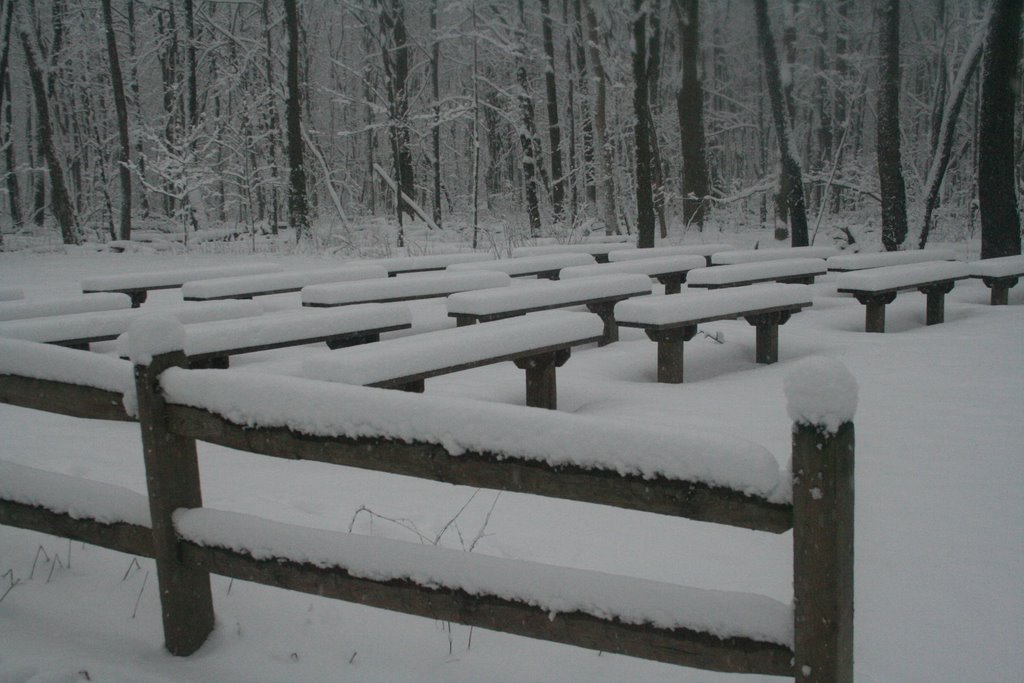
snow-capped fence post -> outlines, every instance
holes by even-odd
[[[853,682],[854,544],[854,431],[853,416],[856,405],[856,384],[846,367],[833,360],[814,358],[801,364],[785,378],[789,414],[794,422],[792,443],[794,592],[794,673],[797,681]]]
[[[143,318],[132,325],[128,332],[129,354],[133,363],[153,536],[153,544],[159,587],[166,649],[172,654],[186,657],[202,645],[213,628],[214,618],[209,572],[182,563],[172,516],[178,508],[197,508],[202,506],[199,472],[195,439],[171,433],[167,427],[165,401],[159,386],[159,378],[164,371],[173,367],[188,367],[183,349],[184,327],[172,318]]]

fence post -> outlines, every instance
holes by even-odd
[[[790,416],[794,419],[792,454],[793,497],[794,617],[794,673],[797,681],[826,681],[838,683],[853,683],[854,567],[854,427],[852,419],[856,401],[856,385],[846,368],[834,361],[812,359],[786,377]]]
[[[202,507],[202,502],[195,439],[178,436],[167,430],[166,406],[159,384],[161,372],[172,367],[188,367],[183,349],[184,330],[176,320],[158,319],[140,319],[128,332],[134,371],[153,536],[166,649],[173,655],[185,656],[193,653],[204,643],[214,624],[212,597],[208,572],[195,569],[182,563],[172,517],[175,509]],[[161,344],[160,351],[154,354],[146,351],[147,336]]]

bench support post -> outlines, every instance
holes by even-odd
[[[1018,276],[999,278],[983,277],[982,280],[985,285],[991,289],[991,297],[990,301],[991,305],[1008,305],[1008,290],[1017,285],[1019,280]]]
[[[793,537],[794,575],[795,676],[797,681],[825,681],[848,683],[853,682],[854,536],[854,425],[847,421],[832,434],[817,426],[799,424],[794,426],[792,458],[794,533]]]
[[[648,337],[653,341],[657,342],[658,361],[657,366],[657,381],[661,383],[671,383],[676,384],[684,382],[684,343],[692,339],[697,333],[697,325],[687,325],[683,327],[660,330],[646,330]]]
[[[514,362],[517,367],[526,371],[526,406],[556,410],[557,403],[556,368],[565,364],[570,356],[570,349],[555,351],[517,359]]]
[[[778,327],[787,322],[792,314],[788,310],[745,317],[746,321],[756,328],[756,362],[762,364],[771,364],[778,361]]]
[[[681,293],[681,287],[686,278],[686,273],[682,274],[675,274],[659,276],[658,279],[660,283],[664,285],[664,294],[667,295]]]
[[[945,295],[952,291],[955,283],[952,281],[922,287],[918,290],[927,296],[926,321],[926,325],[941,324],[944,320],[944,299]]]
[[[865,326],[865,332],[871,332],[884,333],[885,329],[885,306],[895,300],[896,292],[885,292],[880,294],[860,293],[855,294],[856,299],[866,307]]]
[[[616,301],[607,301],[609,302],[592,303],[588,303],[587,307],[589,311],[599,316],[604,324],[604,328],[602,338],[598,343],[599,346],[604,346],[619,340],[619,331],[613,313]]]
[[[192,654],[204,643],[214,624],[214,613],[208,572],[183,563],[172,517],[176,509],[202,507],[202,501],[195,439],[178,436],[168,430],[166,422],[166,405],[159,386],[159,376],[169,367],[187,367],[187,359],[181,350],[153,357],[149,366],[136,365],[134,369],[149,503],[152,522],[153,543],[159,586],[166,649],[173,655],[184,656]]]

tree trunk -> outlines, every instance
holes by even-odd
[[[633,99],[635,148],[636,160],[636,187],[638,248],[649,248],[654,246],[655,226],[655,217],[651,167],[652,162],[647,59],[647,31],[646,27],[648,7],[643,0],[633,0],[634,19],[632,24],[633,42],[632,66],[634,81]]]
[[[2,132],[0,143],[3,147],[6,167],[5,183],[8,194],[9,211],[14,229],[19,229],[24,225],[20,199],[20,189],[17,176],[13,142],[11,134],[12,110],[9,62],[11,30],[14,11],[14,0],[7,0],[0,5],[3,11],[4,21],[2,51],[0,55],[0,123]],[[0,233],[0,249],[3,249],[2,233]]]
[[[536,137],[534,109],[533,101],[529,93],[529,81],[524,61],[526,52],[525,25],[525,14],[523,0],[518,0],[519,22],[517,27],[516,48],[516,76],[519,89],[518,96],[522,127],[520,131],[520,139],[523,155],[522,162],[526,197],[531,237],[538,237],[541,233],[541,221],[539,205],[539,169],[540,157]]]
[[[708,172],[705,154],[705,141],[703,117],[703,85],[698,73],[698,62],[700,54],[699,0],[674,0],[679,32],[681,63],[681,77],[680,86],[676,96],[683,166],[682,185],[684,219],[686,224],[696,223],[702,230],[704,221],[704,204],[708,191]]]
[[[301,91],[299,75],[299,22],[297,0],[284,0],[286,25],[289,41],[287,64],[287,126],[289,173],[289,225],[295,230],[297,242],[310,234],[306,184],[306,173],[304,165],[303,142],[301,130]]]
[[[389,134],[391,142],[395,175],[400,192],[396,198],[396,215],[399,221],[400,241],[404,239],[401,234],[401,222],[404,215],[415,218],[415,213],[401,197],[402,193],[411,198],[416,196],[410,142],[408,114],[408,89],[407,82],[409,72],[407,38],[402,0],[377,0],[380,4],[379,18],[382,37],[382,60],[388,87],[389,109]]]
[[[596,190],[594,166],[594,141],[593,122],[589,106],[588,76],[584,22],[582,11],[582,0],[571,0],[573,8],[573,30],[572,34],[576,49],[577,82],[579,95],[579,104],[582,120],[583,166],[583,175],[585,184],[587,201],[596,205]]]
[[[554,221],[559,222],[563,216],[565,196],[565,182],[562,165],[561,144],[561,132],[559,118],[555,71],[554,48],[551,17],[550,0],[540,0],[542,27],[543,45],[546,58],[545,81],[551,164],[552,188],[552,205]]]
[[[441,205],[441,197],[440,126],[439,64],[440,50],[440,40],[438,34],[437,14],[438,10],[438,0],[432,0],[430,12],[430,27],[432,36],[431,59],[431,82],[434,104],[432,134],[433,208],[433,221],[440,228],[442,224]]]
[[[137,53],[136,48],[134,0],[128,0],[127,8],[130,70],[130,81],[129,88],[134,101],[134,108],[137,128],[141,129],[144,121],[140,96]],[[149,218],[150,208],[146,186],[146,159],[143,147],[142,136],[138,136],[135,144],[137,172],[142,184],[139,189],[140,209],[142,218]]]
[[[788,208],[791,232],[791,245],[795,247],[809,245],[809,239],[801,168],[792,137],[791,125],[779,70],[779,64],[768,19],[766,0],[755,0],[754,4],[758,38],[763,56],[765,80],[780,149],[780,160],[782,172],[788,192],[783,198]]]
[[[618,223],[611,159],[613,143],[608,134],[607,115],[607,77],[600,54],[597,20],[590,0],[583,0],[586,5],[586,40],[588,44],[595,88],[594,131],[594,142],[596,158],[596,178],[599,189],[598,202],[600,206],[599,214],[604,225],[606,235],[620,234]]]
[[[124,240],[131,240],[131,215],[132,203],[130,147],[127,106],[121,70],[118,55],[111,8],[111,0],[101,0],[104,21],[108,59],[111,73],[111,81],[118,127],[120,150],[118,161],[119,178],[121,191],[121,202],[119,220],[119,239]]]
[[[1020,37],[1023,0],[996,0],[989,25],[983,59],[983,71],[981,87],[981,107],[979,127],[978,195],[981,218],[981,259],[1021,254],[1021,225],[1015,189],[1014,148],[1013,144],[1015,105],[1014,83],[1020,52]]]
[[[879,7],[880,33],[880,60],[879,91],[877,109],[877,153],[882,215],[882,242],[886,251],[896,251],[906,238],[907,224],[905,186],[901,163],[899,116],[900,66],[899,61],[899,0],[881,0]]]

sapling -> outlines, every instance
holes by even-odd
[[[36,567],[40,553],[44,556],[46,562],[50,562],[50,557],[46,552],[42,545],[38,546],[36,554],[31,567],[30,572],[28,579],[31,580],[34,575],[34,571]]]
[[[138,596],[137,596],[131,618],[134,619],[136,618],[137,612],[148,578],[150,573],[148,569],[144,576],[142,584]]]
[[[0,603],[9,594],[14,587],[20,583],[20,579],[14,578],[13,569],[9,569],[1,578],[8,580],[9,584],[5,591],[0,597]]]

